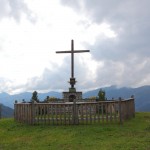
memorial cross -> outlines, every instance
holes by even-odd
[[[71,88],[74,88],[74,86],[76,82],[74,76],[74,53],[79,53],[86,52],[90,52],[90,50],[74,50],[74,42],[75,41],[71,40],[71,51],[57,51],[55,52],[59,54],[60,53],[71,53],[71,75],[70,82]]]

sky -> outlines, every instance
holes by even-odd
[[[30,91],[46,92],[51,91],[67,91],[70,86],[68,82],[71,75],[70,64],[70,54],[55,54],[56,51],[71,50],[71,40],[74,39],[74,48],[77,50],[90,50],[90,53],[85,53],[75,54],[75,77],[77,81],[75,86],[77,90],[86,91],[93,89],[114,85],[118,87],[137,87],[145,85],[150,85],[150,25],[149,17],[150,13],[150,4],[149,0],[96,0],[57,0],[53,1],[47,0],[0,0],[0,93],[5,92],[12,94]]]

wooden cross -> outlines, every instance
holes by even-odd
[[[90,50],[74,50],[74,42],[75,41],[71,40],[71,51],[56,51],[56,53],[71,53],[71,74],[70,83],[72,88],[74,88],[74,84],[76,83],[74,76],[74,53],[79,53],[86,52],[90,52]]]

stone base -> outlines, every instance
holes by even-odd
[[[75,98],[77,102],[82,100],[82,92],[63,92],[63,96],[64,102],[73,102],[73,101]]]
[[[76,89],[74,88],[69,88],[69,92],[71,93],[75,93],[76,91]]]

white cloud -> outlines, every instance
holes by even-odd
[[[84,0],[80,1],[60,0],[51,1],[47,0],[26,0],[22,1],[16,0],[13,1],[9,0],[0,0],[0,7],[0,66],[1,70],[0,75],[0,83],[5,86],[0,91],[5,91],[11,93],[38,89],[42,91],[53,90],[60,90],[67,89],[69,85],[67,83],[70,77],[70,55],[57,55],[54,51],[61,50],[68,50],[71,48],[70,43],[71,38],[75,40],[75,49],[91,49],[90,54],[75,54],[75,75],[78,81],[76,87],[81,90],[85,90],[107,85],[117,84],[119,86],[138,86],[146,84],[150,84],[148,65],[150,61],[149,58],[150,54],[149,47],[149,28],[150,26],[148,18],[149,10],[148,8],[149,0],[139,1],[116,1],[111,2],[105,1],[95,1]]]
[[[91,20],[92,24],[101,24],[106,23],[110,26],[115,38],[104,38],[100,35],[96,36],[94,43],[86,43],[86,46],[93,50],[92,52],[91,50],[92,58],[99,62],[103,62],[103,68],[97,68],[98,70],[96,74],[97,76],[98,85],[101,86],[116,84],[120,86],[141,86],[146,84],[150,84],[150,78],[148,77],[150,73],[148,66],[150,54],[149,48],[150,46],[149,42],[150,36],[149,32],[150,26],[148,19],[149,17],[149,6],[150,2],[148,0],[140,1],[141,0],[133,1],[128,0],[126,1],[101,1],[103,0],[98,1],[94,0],[95,1],[84,0],[80,1],[76,1],[77,5],[72,2],[68,3],[68,0],[61,0],[62,4],[66,6],[71,7],[79,14],[85,14]]]

